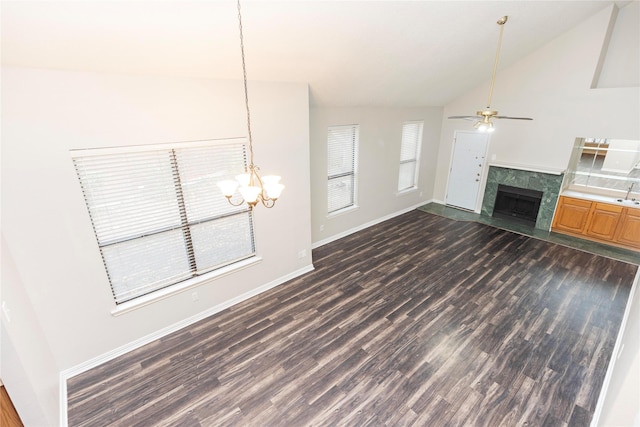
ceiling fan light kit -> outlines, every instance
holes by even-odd
[[[475,116],[449,116],[448,119],[456,119],[475,120],[474,128],[481,132],[493,132],[495,129],[491,119],[531,120],[534,120],[532,118],[522,117],[516,117],[502,116],[498,115],[498,111],[491,109],[491,103],[497,69],[503,34],[504,26],[508,19],[508,16],[503,16],[496,22],[500,27],[500,32],[494,65],[486,109],[477,111]]]

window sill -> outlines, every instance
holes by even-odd
[[[188,280],[137,298],[118,305],[111,311],[111,316],[119,316],[124,314],[167,298],[225,276],[256,264],[262,261],[261,257],[255,256],[250,258]]]
[[[345,214],[349,213],[358,209],[360,207],[357,205],[353,205],[328,214],[326,218],[331,218],[339,216]]]
[[[412,193],[416,192],[418,189],[418,187],[416,186],[412,186],[414,187],[407,188],[396,192],[396,196],[401,196]]]

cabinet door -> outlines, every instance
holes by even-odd
[[[591,201],[566,197],[561,197],[556,212],[553,223],[553,228],[570,232],[582,234],[586,226],[592,204]]]
[[[632,208],[626,208],[622,215],[616,235],[615,241],[619,243],[640,248],[640,209]]]
[[[621,206],[599,203],[595,203],[591,216],[586,229],[586,234],[593,237],[608,240],[613,240],[620,217],[623,209]]]

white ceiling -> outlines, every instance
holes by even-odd
[[[255,80],[309,82],[312,105],[339,106],[441,106],[490,78],[499,33],[498,18],[508,14],[500,60],[500,68],[510,65],[613,2],[606,1],[301,1],[242,1],[242,11],[248,79]],[[236,5],[234,1],[119,1],[3,1],[1,10],[2,64],[8,65],[106,72],[232,79],[242,78]]]

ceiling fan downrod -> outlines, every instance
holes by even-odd
[[[491,105],[492,95],[494,87],[495,80],[501,47],[502,40],[504,28],[504,24],[508,21],[508,16],[504,16],[498,20],[497,23],[500,27],[500,31],[497,49],[495,58],[493,71],[492,75],[490,89],[487,104],[487,110],[491,110],[490,105]]]

